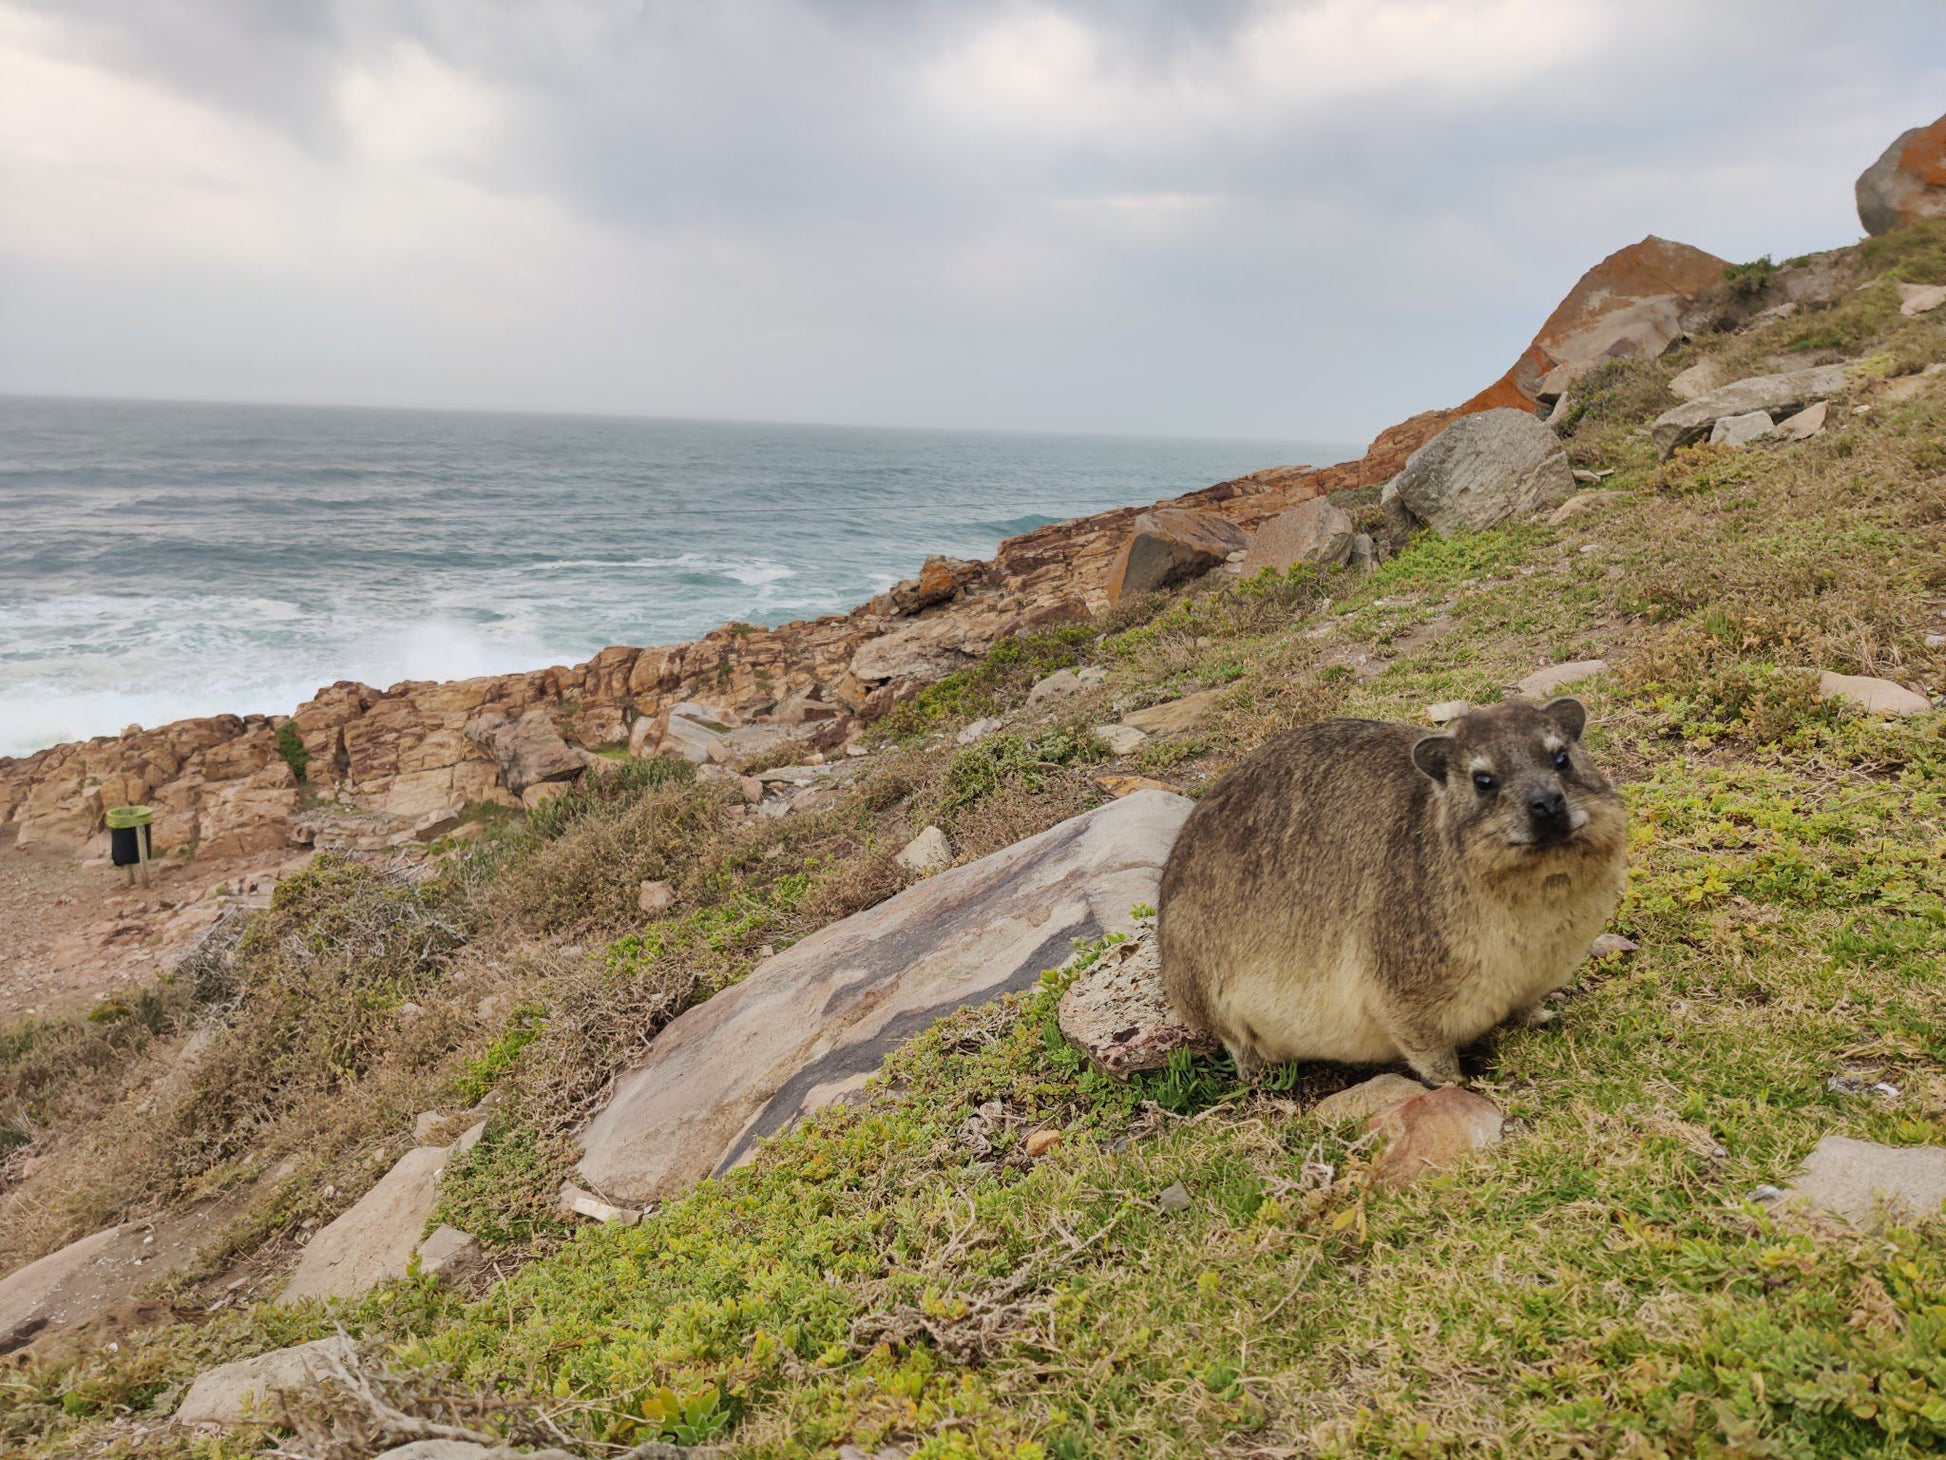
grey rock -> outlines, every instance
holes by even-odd
[[[1188,1210],[1192,1204],[1192,1199],[1183,1184],[1179,1181],[1171,1184],[1158,1194],[1156,1200],[1158,1205],[1165,1210],[1175,1212]]]
[[[1359,572],[1368,572],[1376,569],[1380,561],[1379,547],[1371,534],[1357,533],[1353,537],[1347,562],[1350,567]]]
[[[1216,1043],[1181,1024],[1170,1007],[1161,983],[1158,952],[1151,922],[1136,937],[1108,949],[1094,965],[1076,978],[1061,999],[1057,1017],[1062,1034],[1102,1072],[1121,1080],[1136,1072],[1163,1067],[1176,1050],[1186,1048],[1198,1053],[1215,1053]]]
[[[1680,400],[1691,401],[1707,395],[1724,385],[1722,364],[1716,358],[1708,358],[1676,374],[1669,382],[1669,388]]]
[[[955,736],[955,743],[962,747],[974,744],[1001,728],[1003,722],[999,718],[989,717],[982,717],[962,728]]]
[[[1105,589],[1111,604],[1128,595],[1158,590],[1201,575],[1223,564],[1231,553],[1246,549],[1251,539],[1243,529],[1214,513],[1180,508],[1159,508],[1136,517],[1129,538],[1111,569]]]
[[[1741,414],[1722,417],[1715,422],[1708,437],[1709,443],[1733,446],[1747,445],[1770,434],[1773,424],[1768,411],[1754,410]]]
[[[1837,674],[1826,671],[1819,674],[1818,694],[1821,699],[1841,698],[1871,713],[1899,717],[1907,717],[1927,713],[1932,707],[1927,698],[1892,681],[1880,678]]]
[[[1913,317],[1936,309],[1946,302],[1946,284],[1919,285],[1900,282],[1897,287],[1901,299],[1900,312],[1902,316]]]
[[[1836,1135],[1824,1136],[1806,1159],[1802,1174],[1785,1195],[1789,1205],[1831,1212],[1860,1227],[1877,1227],[1888,1217],[1904,1221],[1939,1216],[1946,1201],[1946,1148],[1931,1146],[1896,1148]]]
[[[1806,440],[1824,430],[1828,414],[1828,401],[1817,401],[1805,409],[1787,417],[1776,425],[1772,432],[1773,438],[1785,443]]]
[[[472,1266],[480,1254],[479,1244],[472,1235],[443,1223],[419,1244],[417,1256],[421,1274],[427,1277],[450,1279]]]
[[[1094,727],[1093,733],[1096,739],[1114,754],[1123,756],[1131,754],[1148,741],[1149,737],[1144,731],[1128,724],[1112,724]]]
[[[195,1379],[173,1416],[179,1424],[235,1426],[250,1423],[276,1422],[283,1414],[283,1398],[330,1381],[337,1367],[349,1367],[356,1359],[355,1345],[341,1334],[225,1364],[204,1372]]]
[[[1541,700],[1558,694],[1561,690],[1606,672],[1609,667],[1604,659],[1591,659],[1543,667],[1520,680],[1512,687],[1517,694],[1532,699]]]
[[[1041,972],[1065,962],[1075,939],[1134,929],[1130,909],[1157,896],[1161,866],[1192,803],[1168,792],[1143,791],[1109,803],[999,852],[921,882],[883,903],[818,931],[763,963],[745,979],[683,1014],[661,1032],[584,1133],[581,1172],[590,1183],[620,1201],[641,1203],[670,1196],[747,1158],[760,1138],[785,1130],[804,1114],[857,1089],[891,1049],[953,1008],[1035,985]]]
[[[1350,560],[1356,526],[1348,513],[1322,496],[1303,502],[1265,523],[1251,540],[1240,568],[1245,577],[1268,568],[1282,573],[1299,564],[1342,565]]]
[[[600,1223],[633,1226],[640,1222],[643,1215],[641,1210],[613,1204],[570,1183],[564,1183],[559,1192],[559,1204],[562,1210],[571,1215],[578,1215]]]
[[[1651,437],[1659,453],[1665,458],[1678,448],[1706,438],[1719,419],[1761,411],[1771,417],[1800,410],[1813,402],[1841,393],[1849,381],[1849,366],[1829,365],[1742,379],[1687,402],[1659,416],[1651,426]]]
[[[1503,408],[1463,416],[1412,454],[1392,484],[1397,500],[1415,517],[1443,536],[1484,529],[1560,505],[1573,493],[1573,477],[1562,444],[1554,432],[1528,412]]]
[[[421,1232],[436,1202],[438,1178],[449,1155],[446,1147],[419,1147],[406,1153],[360,1201],[318,1232],[304,1249],[280,1301],[291,1303],[310,1298],[347,1298],[360,1296],[381,1282],[406,1277]]]
[[[923,875],[930,875],[945,871],[952,866],[954,858],[953,850],[945,832],[936,825],[929,825],[920,831],[894,858],[897,863],[908,870]]]
[[[1029,689],[1028,705],[1039,705],[1053,699],[1071,696],[1102,682],[1106,676],[1106,671],[1098,666],[1089,666],[1079,669],[1066,669],[1058,670],[1038,681]]]
[[[1603,933],[1596,937],[1590,947],[1589,957],[1596,960],[1628,957],[1639,951],[1641,945],[1626,936],[1612,933]]]

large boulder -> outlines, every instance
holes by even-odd
[[[642,1063],[619,1080],[611,1100],[583,1134],[582,1176],[610,1199],[633,1206],[661,1200],[746,1159],[757,1141],[862,1084],[895,1045],[954,1008],[1033,986],[1042,971],[1065,962],[1075,940],[1134,930],[1131,909],[1156,897],[1163,862],[1192,804],[1184,797],[1150,790],[1110,803],[976,862],[942,872],[873,908],[828,926],[760,965],[750,976],[678,1018],[657,1035]]]
[[[1526,410],[1500,408],[1462,417],[1416,452],[1385,490],[1386,500],[1394,500],[1442,536],[1486,529],[1512,518],[1528,516],[1566,501],[1574,492],[1574,479],[1561,442],[1551,429]]]
[[[1343,566],[1350,558],[1356,529],[1351,515],[1325,498],[1317,498],[1297,506],[1266,523],[1251,542],[1241,565],[1246,578],[1267,567],[1283,572],[1300,563]]]
[[[1904,132],[1858,179],[1854,190],[1860,219],[1868,234],[1877,235],[1905,224],[1946,217],[1946,115],[1929,125]]]
[[[1611,254],[1585,273],[1547,319],[1527,349],[1502,378],[1459,407],[1464,414],[1504,407],[1530,409],[1544,397],[1558,393],[1575,376],[1612,357],[1656,358],[1680,337],[1683,307],[1722,282],[1727,261],[1690,246],[1651,236]]]
[[[545,708],[534,708],[512,720],[490,716],[467,727],[467,733],[489,751],[500,770],[508,790],[518,797],[532,786],[546,782],[571,780],[579,775],[586,765],[580,752],[565,741],[552,714]]]
[[[1845,365],[1824,365],[1771,375],[1744,378],[1696,397],[1662,414],[1652,423],[1651,436],[1659,452],[1665,458],[1679,448],[1707,438],[1719,420],[1761,411],[1775,421],[1816,401],[1841,393],[1846,387],[1850,373]]]
[[[1203,574],[1224,563],[1231,553],[1245,550],[1251,541],[1248,532],[1212,512],[1160,507],[1135,518],[1129,538],[1110,571],[1106,591],[1111,604],[1127,595],[1158,590]]]

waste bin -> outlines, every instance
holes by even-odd
[[[146,866],[151,854],[150,839],[151,808],[146,806],[126,806],[107,809],[105,817],[111,836],[111,861],[114,866],[129,868],[140,867],[144,886],[147,882]]]

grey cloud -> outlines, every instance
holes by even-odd
[[[147,249],[139,213],[131,224],[132,264],[0,251],[0,389],[196,394],[1002,426],[1349,437],[1466,394],[1500,371],[1581,268],[1651,230],[1738,257],[1835,245],[1854,237],[1849,181],[1895,132],[1946,110],[1946,16],[1929,4],[1854,7],[1841,24],[1811,0],[1718,4],[1470,0],[1404,6],[1393,45],[1409,51],[1413,23],[1445,27],[1456,54],[1393,58],[1354,39],[1376,4],[1102,0],[981,4],[884,0],[526,3],[70,2],[37,11],[59,54],[192,103],[229,126],[278,138],[312,173],[284,180],[268,143],[248,143],[233,187],[267,235],[345,229],[357,248],[279,264],[273,245],[226,269]],[[404,88],[402,129],[424,122],[398,72],[402,56],[423,55],[492,112],[479,144],[376,159],[346,113],[348,77]],[[55,206],[109,210],[83,177],[33,176]],[[1343,64],[1309,73],[1316,52],[1273,53],[1282,19]],[[425,214],[394,213],[393,187]]]

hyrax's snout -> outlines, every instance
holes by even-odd
[[[1566,839],[1573,831],[1571,813],[1565,792],[1557,781],[1534,780],[1526,788],[1525,805],[1531,828],[1537,843],[1549,844]]]

